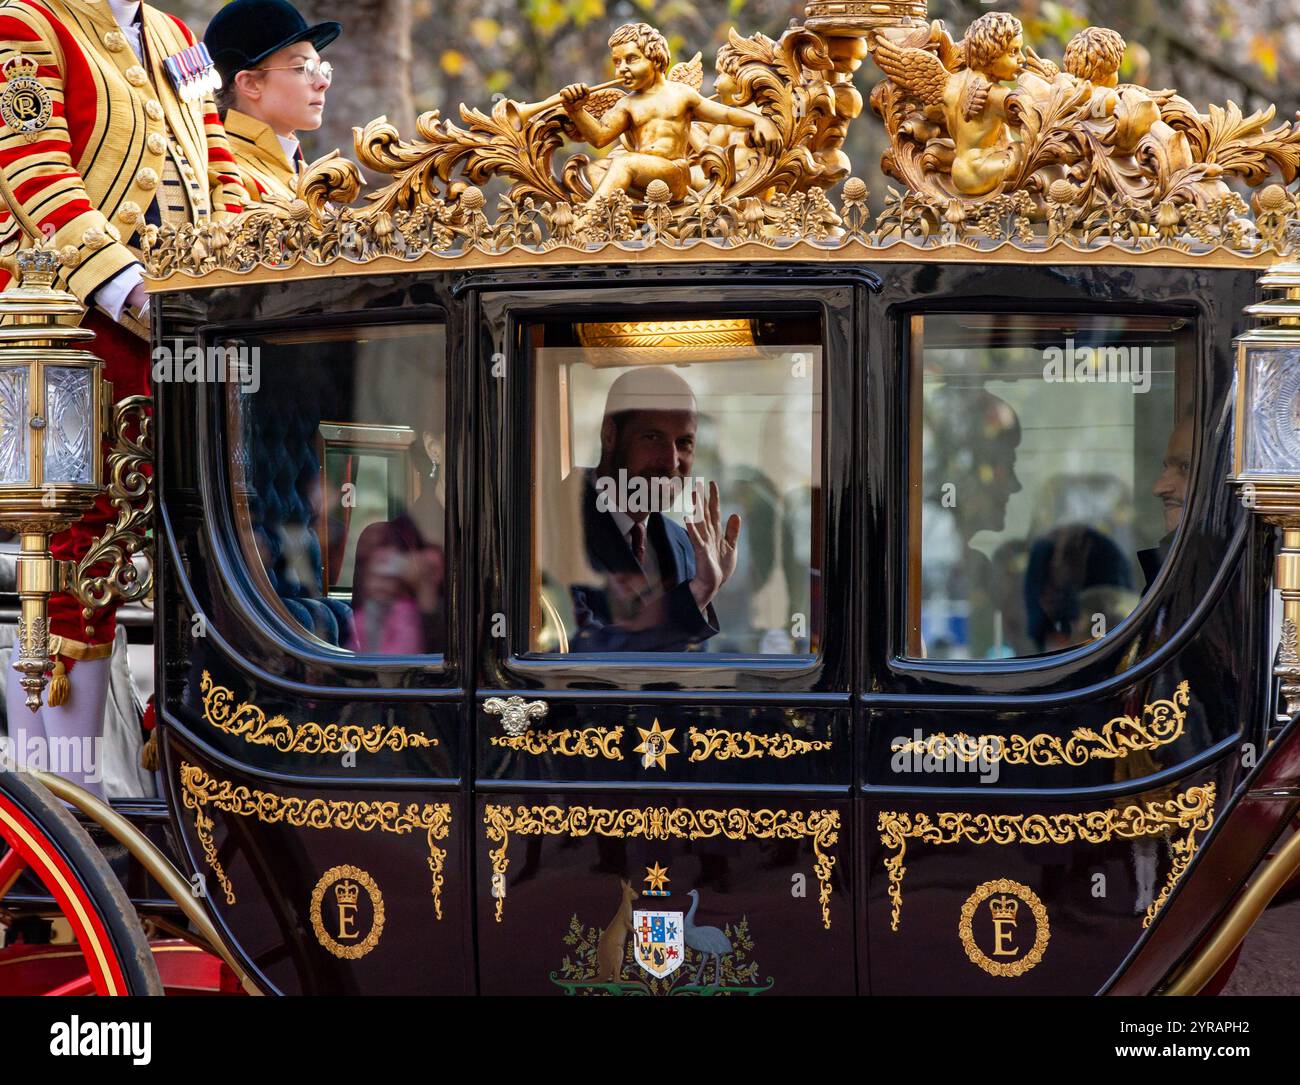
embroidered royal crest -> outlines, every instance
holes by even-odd
[[[673,973],[683,963],[685,951],[683,913],[676,911],[638,911],[633,912],[634,957],[639,965],[657,979],[661,979]]]
[[[52,116],[52,100],[48,91],[36,77],[38,66],[32,59],[19,55],[6,62],[3,69],[6,82],[0,92],[0,116],[11,131],[21,134],[29,142],[34,141],[39,133],[47,127]]]

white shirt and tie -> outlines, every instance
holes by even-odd
[[[658,556],[647,529],[648,517],[640,522],[644,547],[644,556],[639,563],[646,575],[648,584],[653,587],[662,588],[662,580]],[[633,554],[637,554],[637,546],[634,537],[634,529],[638,526],[638,522],[620,510],[611,509],[610,513]]]

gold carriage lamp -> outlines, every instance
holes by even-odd
[[[82,346],[94,333],[74,325],[85,309],[76,297],[54,287],[59,257],[49,248],[37,247],[18,253],[18,284],[0,294],[0,414],[0,524],[20,534],[21,548],[17,563],[17,584],[21,610],[17,635],[19,650],[13,667],[20,672],[28,708],[37,710],[53,661],[49,654],[48,599],[59,586],[57,565],[49,549],[49,536],[67,528],[91,508],[102,489],[103,404],[108,400],[102,374],[103,362]]]
[[[1282,543],[1276,559],[1275,582],[1283,603],[1283,623],[1275,673],[1281,680],[1280,692],[1288,719],[1300,712],[1300,655],[1297,651],[1296,632],[1300,625],[1300,263],[1286,262],[1275,265],[1260,276],[1259,285],[1267,297],[1245,310],[1257,320],[1257,326],[1237,337],[1236,400],[1232,483],[1236,485],[1247,508],[1282,530]]]

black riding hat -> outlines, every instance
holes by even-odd
[[[218,10],[209,23],[203,39],[224,82],[228,82],[240,71],[254,67],[276,51],[302,41],[308,41],[319,51],[339,36],[342,28],[340,23],[331,21],[309,26],[295,7],[286,0],[234,0]]]

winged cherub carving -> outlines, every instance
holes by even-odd
[[[561,91],[563,107],[584,140],[600,149],[621,138],[626,152],[608,157],[608,166],[596,184],[594,197],[605,197],[617,190],[640,195],[654,179],[665,181],[674,200],[684,198],[690,182],[691,128],[695,121],[752,129],[755,143],[761,149],[778,144],[781,137],[773,124],[761,115],[706,99],[690,84],[667,78],[669,59],[667,42],[658,31],[644,23],[620,26],[609,39],[615,72],[627,92],[598,120],[584,106],[591,92],[586,84],[572,84]]]
[[[1006,13],[990,12],[972,22],[962,43],[965,67],[954,71],[944,63],[961,63],[956,51],[941,49],[939,55],[927,48],[901,45],[882,34],[877,36],[873,55],[875,62],[890,79],[927,106],[939,110],[954,148],[950,174],[955,191],[966,196],[980,196],[991,192],[1019,170],[1023,149],[1008,123],[1015,90],[1000,84],[1017,78],[1026,64],[1020,20]]]

